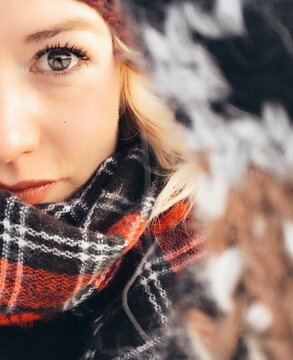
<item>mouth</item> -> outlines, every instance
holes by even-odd
[[[13,186],[9,186],[0,183],[0,188],[7,190],[18,197],[22,201],[28,204],[32,205],[41,203],[48,195],[54,186],[57,181],[51,180],[32,180],[30,181],[24,181],[17,184]]]

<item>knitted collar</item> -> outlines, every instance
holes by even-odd
[[[83,187],[63,202],[32,206],[24,203],[7,191],[0,191],[0,324],[19,324],[46,317],[73,308],[107,285],[113,276],[123,255],[136,245],[141,235],[146,228],[148,219],[160,186],[159,172],[152,154],[143,140],[138,138],[129,145],[121,148],[112,156],[103,162]]]

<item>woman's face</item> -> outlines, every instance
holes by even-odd
[[[75,0],[10,0],[0,2],[0,183],[7,185],[14,185],[20,182],[30,180],[56,180],[55,184],[42,202],[53,202],[62,200],[71,194],[86,182],[100,163],[114,151],[117,137],[120,90],[119,67],[113,56],[111,35],[107,26],[102,18],[94,9],[82,2]]]

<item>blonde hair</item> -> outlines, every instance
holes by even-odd
[[[113,40],[114,52],[121,66],[121,74],[122,78],[121,87],[121,105],[130,116],[134,123],[128,125],[138,129],[140,133],[144,136],[152,148],[159,163],[166,171],[163,189],[156,200],[152,213],[149,220],[150,221],[179,201],[184,199],[188,200],[190,208],[193,204],[193,198],[195,178],[197,167],[195,156],[185,144],[183,127],[176,122],[173,114],[154,89],[151,82],[147,76],[138,68],[137,63],[139,55],[133,50],[127,46],[113,34]]]

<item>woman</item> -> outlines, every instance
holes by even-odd
[[[200,238],[191,225],[188,213],[191,206],[192,178],[186,175],[191,166],[183,156],[184,151],[170,113],[152,93],[147,82],[137,69],[135,54],[131,48],[132,41],[122,21],[124,17],[117,1],[35,0],[13,0],[0,3],[1,91],[0,146],[0,204],[1,241],[0,300],[1,304],[0,325],[0,359],[113,359],[120,356],[124,358],[157,358],[153,348],[159,343],[167,322],[166,315],[171,307],[171,295],[169,290],[177,272],[200,257]]]

